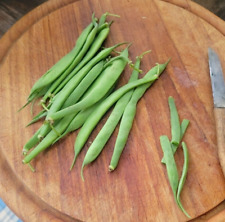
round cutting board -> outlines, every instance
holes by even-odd
[[[162,1],[154,0],[113,0],[97,1],[53,0],[42,5],[21,19],[0,41],[0,81],[1,85],[0,100],[1,121],[0,136],[0,195],[18,216],[25,221],[162,221],[187,221],[185,215],[178,209],[168,182],[165,166],[161,164],[162,152],[159,142],[159,136],[165,134],[170,136],[170,120],[167,100],[169,95],[174,97],[181,119],[190,119],[190,125],[184,138],[189,150],[190,158],[188,176],[180,199],[188,213],[195,218],[207,212],[219,204],[225,197],[225,181],[218,160],[212,94],[210,83],[207,56],[207,50],[209,46],[215,49],[219,55],[223,64],[225,64],[225,58],[223,53],[225,49],[224,24],[220,19],[192,2],[175,0]],[[118,127],[98,159],[84,170],[85,183],[80,176],[81,165],[86,151],[106,119],[104,118],[93,132],[79,157],[73,170],[69,171],[73,156],[73,146],[77,133],[73,133],[38,156],[32,163],[37,172],[32,173],[28,167],[22,164],[22,147],[40,125],[39,123],[26,128],[26,124],[31,120],[31,113],[28,107],[18,113],[17,111],[25,102],[31,87],[38,78],[73,47],[78,36],[91,20],[92,11],[99,17],[105,12],[122,15],[115,19],[105,46],[110,46],[119,42],[129,41],[133,43],[130,49],[130,59],[134,61],[136,56],[147,50],[153,51],[144,57],[141,69],[145,72],[157,63],[162,63],[171,58],[169,65],[157,82],[148,90],[138,104],[137,113],[130,136],[116,172],[108,173],[108,165],[112,154]],[[180,148],[175,156],[180,173],[183,163],[183,154]],[[131,70],[127,67],[120,80],[119,85],[125,84],[129,78]]]

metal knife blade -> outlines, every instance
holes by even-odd
[[[210,48],[208,49],[209,63],[210,75],[211,79],[213,95],[214,105],[214,113],[216,130],[217,140],[217,150],[221,168],[223,172],[223,173],[225,177],[225,86],[223,74],[221,65],[218,57],[216,53]]]
[[[218,56],[214,50],[210,48],[208,48],[209,64],[209,66],[211,81],[213,95],[214,107],[219,108],[225,108],[225,85],[224,80],[223,73],[220,61]]]

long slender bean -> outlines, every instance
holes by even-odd
[[[83,179],[83,168],[88,164],[95,160],[102,150],[107,142],[114,131],[120,119],[123,114],[125,108],[131,97],[134,90],[130,90],[119,99],[116,104],[114,108],[106,122],[89,148],[85,156],[83,163],[81,173]],[[135,68],[132,73],[129,82],[131,82],[138,79],[139,70],[141,57],[138,57],[136,61],[134,66]],[[71,167],[72,168],[76,160],[75,157]]]
[[[180,125],[179,118],[177,110],[175,103],[174,98],[170,96],[168,99],[169,106],[170,110],[171,129],[172,138],[171,140],[172,144],[174,144],[178,146],[180,141],[181,137]]]
[[[40,140],[38,136],[40,131],[43,126],[41,126],[35,133],[28,141],[28,142],[24,145],[22,153],[25,154],[38,143],[40,142]]]
[[[34,123],[47,116],[47,111],[43,109],[44,110],[41,110],[36,116],[32,117],[34,118],[26,125],[29,126]]]
[[[172,148],[173,154],[175,153],[184,135],[186,131],[190,121],[186,119],[185,118],[182,122],[180,128],[181,126],[181,137],[178,145],[174,144],[171,144]],[[165,163],[164,156],[161,161],[163,163]]]
[[[102,73],[96,80],[93,84],[90,89],[90,96],[84,97],[86,98],[82,100],[74,105],[71,106],[61,110],[52,114],[47,117],[47,120],[52,121],[59,119],[74,112],[79,111],[88,107],[92,105],[101,99],[114,84],[118,79],[125,67],[128,61],[128,48],[126,48],[113,62],[104,69]]]
[[[187,147],[185,142],[182,142],[182,146],[184,155],[184,161],[182,173],[181,177],[179,181],[177,193],[177,199],[178,205],[180,208],[189,219],[190,217],[190,216],[186,211],[183,206],[180,200],[180,195],[183,188],[184,184],[186,180],[188,170],[189,160],[189,156]]]
[[[177,197],[176,197],[179,180],[178,172],[174,157],[172,150],[171,144],[167,136],[163,135],[164,136],[160,136],[160,142],[164,155],[166,165],[167,173],[170,185],[172,189],[174,197],[177,203]]]
[[[144,78],[130,82],[118,89],[114,92],[100,104],[97,108],[89,117],[80,130],[80,131],[77,136],[74,147],[75,153],[75,159],[76,159],[92,131],[98,123],[102,117],[115,102],[122,96],[127,92],[132,89],[143,84],[154,81],[159,77],[155,74],[149,78]]]

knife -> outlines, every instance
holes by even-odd
[[[223,73],[220,61],[218,56],[214,50],[208,47],[209,66],[211,82],[213,96],[214,108],[214,113],[216,126],[217,140],[217,150],[220,163],[224,176],[225,174],[225,86]]]

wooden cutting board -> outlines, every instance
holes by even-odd
[[[20,20],[0,41],[0,84],[0,109],[1,117],[0,140],[0,195],[18,216],[25,221],[161,221],[186,221],[187,219],[176,206],[168,181],[165,167],[161,164],[162,152],[159,142],[159,136],[165,134],[170,135],[169,113],[167,99],[170,95],[175,98],[180,117],[189,119],[191,123],[184,138],[190,153],[190,166],[186,182],[181,197],[184,206],[192,218],[196,218],[212,209],[225,199],[225,182],[218,159],[212,96],[207,57],[207,47],[212,47],[218,52],[225,71],[225,32],[225,23],[211,13],[190,1],[176,0],[161,1],[157,0],[97,0],[93,1],[87,0],[80,1],[70,0],[51,0],[39,7]],[[136,56],[151,48],[152,53],[144,57],[141,69],[145,72],[158,62],[162,63],[172,58],[166,70],[152,88],[148,90],[138,105],[137,113],[131,133],[117,170],[112,173],[108,173],[108,166],[113,150],[117,129],[98,159],[84,170],[85,182],[81,181],[80,172],[82,162],[89,145],[103,124],[104,120],[98,125],[80,155],[73,170],[70,173],[69,168],[73,158],[73,146],[77,132],[72,134],[37,157],[32,163],[36,169],[35,173],[21,163],[22,158],[21,151],[24,144],[33,134],[40,124],[25,128],[31,117],[29,107],[18,113],[16,112],[25,102],[32,85],[40,76],[60,58],[72,49],[79,34],[90,23],[92,11],[99,17],[105,11],[121,15],[121,19],[116,17],[105,46],[110,46],[119,42],[128,41],[134,43],[130,48],[130,57],[133,61]],[[180,172],[183,162],[183,154],[180,149],[175,156]],[[131,69],[126,69],[119,83],[121,85],[128,81]]]

